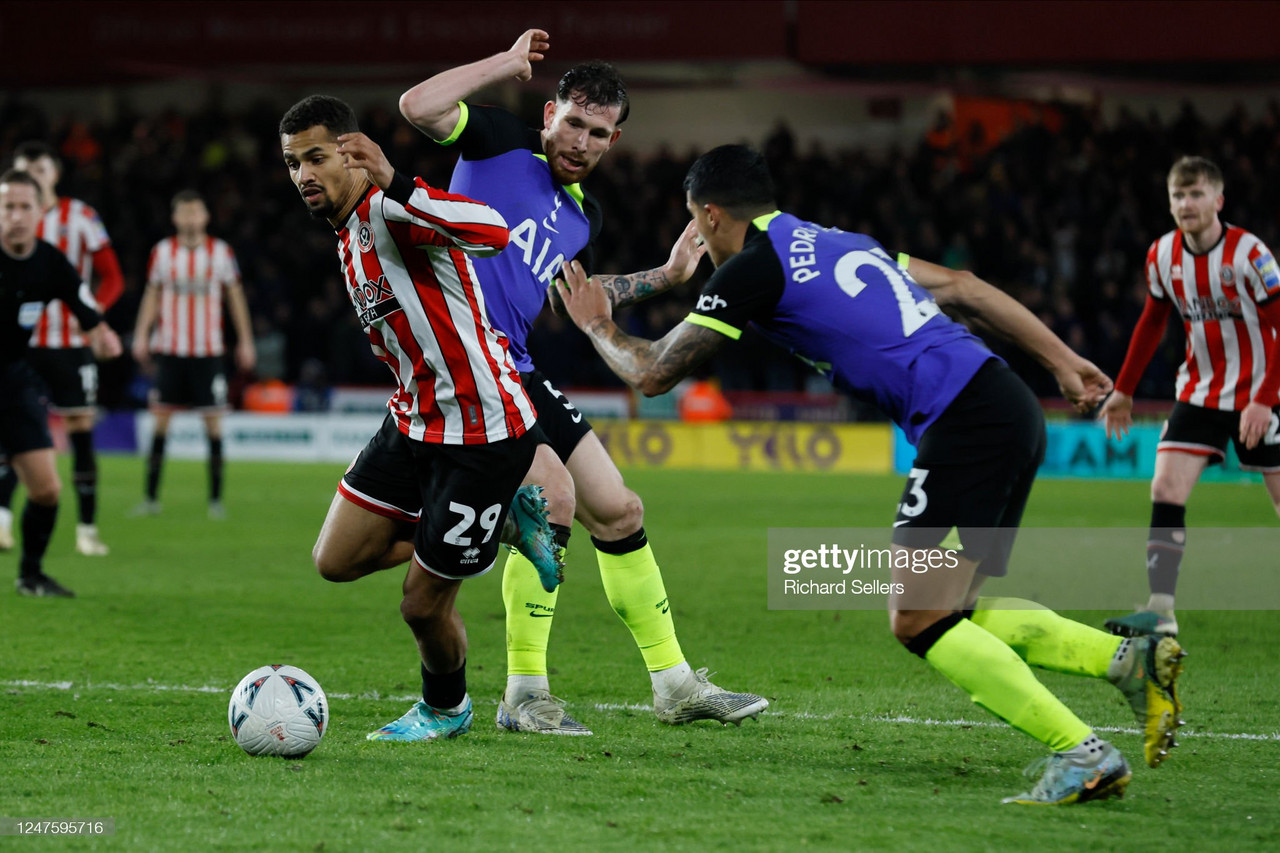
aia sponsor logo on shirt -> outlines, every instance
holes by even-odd
[[[358,224],[357,233],[357,243],[361,252],[364,253],[371,251],[374,245],[374,237],[372,227],[368,222],[362,221]]]

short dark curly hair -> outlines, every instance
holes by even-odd
[[[619,108],[618,126],[625,121],[629,113],[629,100],[625,85],[616,68],[607,62],[593,60],[575,66],[563,75],[556,88],[556,100],[563,103],[571,100],[580,106],[591,105]]]
[[[324,126],[334,138],[342,134],[358,132],[359,128],[355,113],[347,103],[335,97],[323,95],[310,95],[292,106],[283,116],[279,125],[279,135],[290,135],[299,133],[315,126]]]
[[[776,188],[763,156],[752,148],[742,145],[722,145],[704,154],[696,160],[687,173],[683,186],[695,204],[713,203],[723,207],[737,219],[749,219],[776,209]]]

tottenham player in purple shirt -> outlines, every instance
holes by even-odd
[[[1154,767],[1164,758],[1180,720],[1175,687],[1182,651],[1173,638],[1122,639],[1060,616],[1031,601],[978,596],[984,577],[1004,575],[1017,526],[1045,449],[1042,409],[1025,384],[975,337],[943,312],[953,313],[1022,347],[1054,374],[1067,398],[1082,412],[1094,407],[1112,387],[1109,378],[1073,352],[1019,303],[975,277],[889,253],[871,237],[821,227],[776,210],[774,185],[761,155],[744,146],[721,146],[695,161],[685,181],[687,207],[716,267],[694,312],[658,342],[629,337],[611,321],[609,295],[574,262],[567,263],[558,289],[572,318],[618,375],[646,394],[662,393],[751,323],[765,337],[817,367],[841,389],[886,411],[917,447],[917,455],[896,514],[890,617],[895,636],[985,708],[1053,750],[1034,788],[1005,802],[1055,805],[1121,795],[1132,775],[1120,751],[1100,738],[1033,676],[1029,666],[1108,679],[1124,692],[1144,729],[1146,761]],[[951,567],[916,575],[911,567],[943,566],[941,548],[950,548]]]

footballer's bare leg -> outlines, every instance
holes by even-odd
[[[422,698],[404,715],[367,736],[371,740],[400,741],[421,741],[453,738],[469,731],[473,720],[472,706],[466,687],[465,665],[467,642],[463,621],[455,606],[456,597],[461,581],[442,578],[428,571],[414,558],[410,563],[403,586],[401,613],[414,635],[420,652],[423,689]]]
[[[728,692],[707,680],[705,669],[695,673],[688,664],[678,642],[664,581],[644,528],[644,508],[639,496],[629,489],[594,431],[583,437],[567,461],[577,494],[577,518],[591,534],[603,585],[610,604],[632,634],[650,674],[656,716],[663,722],[674,725],[705,719],[737,724],[762,712],[770,703],[761,695]]]
[[[610,542],[624,539],[637,533],[643,526],[643,505],[639,497],[626,486],[622,476],[595,433],[591,432],[582,438],[568,459],[567,467],[577,494],[576,516],[593,538]]]
[[[456,606],[456,597],[462,581],[442,578],[425,569],[414,559],[410,564],[404,581],[401,608],[402,617],[413,633],[424,665],[430,674],[453,673],[466,662],[467,638],[463,620]]]
[[[335,494],[311,554],[315,565],[322,577],[332,582],[350,582],[375,572],[401,565],[409,561],[413,553],[413,541],[404,538],[404,523],[366,510],[345,499],[339,494]]]
[[[1264,483],[1277,515],[1280,515],[1280,472],[1268,472],[1263,474]]]

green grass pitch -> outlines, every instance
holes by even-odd
[[[720,685],[765,693],[773,703],[766,716],[737,728],[705,723],[670,729],[655,721],[641,657],[605,600],[586,534],[576,531],[551,647],[553,689],[596,734],[588,739],[500,734],[491,723],[505,676],[499,571],[465,585],[460,602],[470,636],[469,674],[477,725],[464,739],[434,744],[368,743],[363,735],[402,713],[418,689],[415,649],[398,613],[400,571],[345,585],[326,584],[313,572],[308,555],[342,466],[231,463],[227,472],[228,521],[206,520],[202,464],[169,463],[159,518],[126,518],[140,494],[141,461],[112,456],[102,460],[101,530],[113,553],[102,560],[72,555],[73,506],[68,488],[46,569],[80,595],[74,601],[0,598],[0,818],[114,818],[116,834],[106,839],[0,840],[4,849],[237,850],[878,850],[1280,849],[1280,716],[1275,679],[1280,620],[1274,612],[1179,612],[1188,658],[1184,744],[1159,771],[1142,767],[1140,738],[1119,693],[1105,683],[1043,673],[1044,681],[1090,723],[1104,728],[1136,766],[1126,799],[1050,810],[1000,805],[1000,798],[1024,790],[1023,767],[1043,750],[995,720],[892,640],[880,612],[772,612],[766,609],[764,549],[769,526],[886,526],[902,485],[900,478],[629,472],[629,483],[645,499],[650,537],[663,568],[681,642],[693,667],[709,667]],[[331,698],[331,726],[318,750],[302,761],[249,758],[230,740],[225,718],[229,689],[251,668],[274,661],[301,665],[318,679]],[[1027,525],[1145,527],[1149,510],[1146,483],[1042,482],[1033,494]],[[1192,498],[1195,525],[1276,526],[1261,485],[1205,485]],[[1210,555],[1195,552],[1193,532],[1185,573],[1213,571]],[[1133,542],[1134,600],[1144,591],[1141,541]],[[1105,613],[1072,614],[1098,625]],[[7,554],[0,563],[16,574],[16,556]]]

